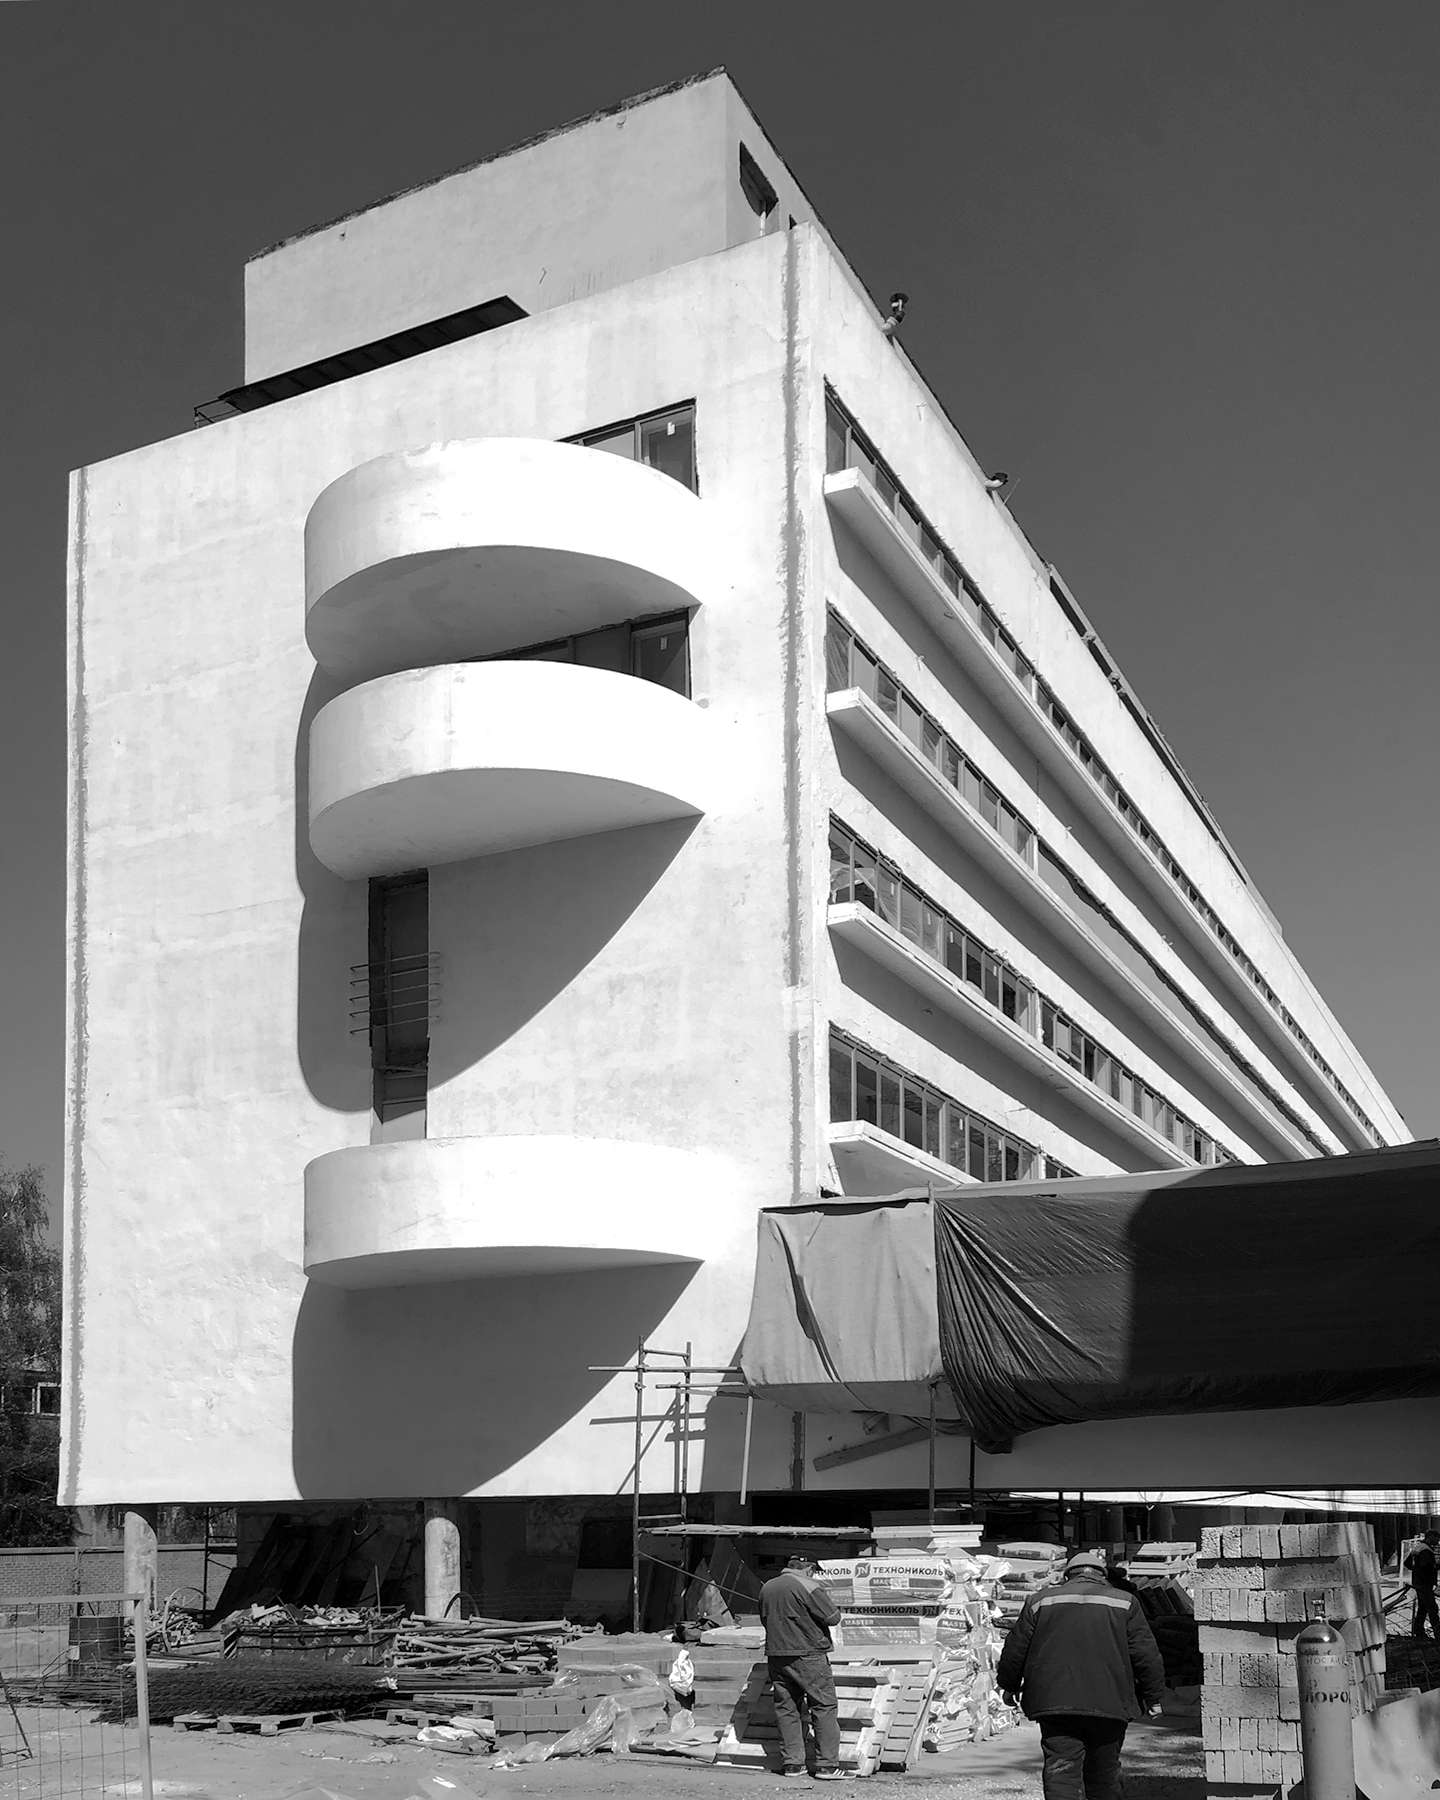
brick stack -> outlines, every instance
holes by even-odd
[[[1294,1639],[1312,1617],[1314,1601],[1323,1600],[1327,1618],[1342,1632],[1352,1657],[1352,1702],[1357,1712],[1371,1711],[1384,1691],[1385,1631],[1379,1586],[1380,1571],[1370,1526],[1352,1523],[1290,1526],[1244,1526],[1204,1530],[1196,1571],[1195,1609],[1204,1674],[1201,1701],[1208,1792],[1218,1800],[1288,1791],[1303,1779]]]

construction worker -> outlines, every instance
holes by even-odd
[[[1163,1661],[1138,1598],[1109,1585],[1105,1556],[1100,1551],[1083,1551],[1069,1558],[1062,1581],[1044,1588],[1027,1600],[1004,1645],[996,1676],[1007,1703],[1020,1701],[1026,1714],[1041,1724],[1044,1800],[1119,1800],[1121,1751],[1127,1724],[1145,1713],[1158,1714],[1164,1688]]]
[[[1437,1566],[1436,1546],[1440,1544],[1440,1533],[1432,1529],[1425,1532],[1419,1544],[1404,1560],[1404,1569],[1409,1572],[1413,1596],[1412,1637],[1423,1640],[1425,1621],[1429,1620],[1433,1637],[1440,1642],[1440,1615],[1436,1600]]]
[[[840,1611],[815,1579],[819,1566],[809,1557],[791,1556],[784,1571],[762,1585],[759,1604],[776,1715],[782,1739],[785,1776],[802,1777],[807,1773],[804,1725],[807,1714],[815,1749],[814,1778],[821,1780],[843,1780],[839,1767],[840,1747],[836,1690],[828,1653],[831,1646],[830,1627],[840,1620]]]

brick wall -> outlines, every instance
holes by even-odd
[[[1357,1713],[1372,1710],[1384,1689],[1385,1630],[1379,1585],[1380,1571],[1370,1526],[1359,1524],[1316,1524],[1293,1526],[1238,1526],[1203,1531],[1196,1573],[1195,1607],[1203,1665],[1202,1726],[1208,1792],[1218,1799],[1287,1791],[1303,1778],[1294,1639],[1313,1616],[1314,1601],[1322,1600],[1327,1618],[1342,1632],[1352,1659],[1352,1705]]]

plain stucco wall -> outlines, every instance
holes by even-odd
[[[758,237],[763,227],[739,190],[738,145],[743,141],[780,196],[770,228],[814,214],[728,78],[722,72],[634,106],[553,133],[528,145],[260,253],[246,267],[246,381],[253,381],[505,294],[533,315]]]
[[[714,1363],[732,1358],[747,1313],[756,1209],[792,1193],[793,1080],[783,999],[787,890],[779,617],[784,595],[785,237],[778,237],[90,469],[79,480],[74,559],[76,826],[72,857],[72,1080],[65,1484],[70,1501],[234,1500],[430,1492],[544,1493],[620,1486],[631,1457],[625,1417],[631,1388],[585,1372],[590,1363],[623,1362],[642,1332]],[[596,838],[435,871],[431,944],[446,955],[446,995],[435,1025],[431,1135],[556,1129],[556,1090],[577,1130],[714,1146],[736,1169],[729,1215],[712,1228],[728,1247],[704,1265],[346,1295],[301,1277],[302,1175],[310,1158],[370,1139],[368,1051],[347,1020],[350,966],[365,958],[366,884],[333,877],[310,855],[304,827],[307,727],[337,685],[317,672],[304,642],[303,523],[313,498],[348,467],[388,450],[487,431],[557,437],[695,397],[701,490],[734,548],[733,586],[696,616],[694,698],[730,741],[724,797],[701,823],[658,826]],[[659,1444],[646,1481],[667,1486],[672,1448]]]

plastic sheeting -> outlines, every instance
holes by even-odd
[[[954,1419],[954,1406],[944,1380],[940,1350],[933,1217],[928,1201],[902,1199],[778,1208],[760,1213],[757,1269],[750,1318],[738,1361],[751,1388],[778,1405],[802,1412],[845,1411],[927,1416],[931,1384],[938,1384],[937,1414]]]
[[[1440,1338],[1434,1296],[1440,1261],[1440,1142],[1296,1164],[1180,1171],[1020,1189],[951,1189],[934,1195],[940,1341],[948,1381],[981,1449],[998,1453],[1021,1434],[1047,1426],[1150,1415],[1328,1405],[1440,1395]]]

